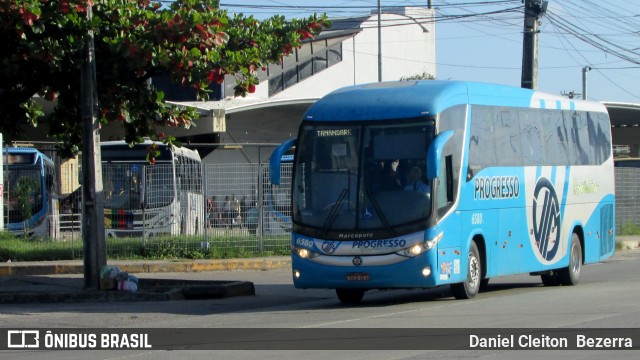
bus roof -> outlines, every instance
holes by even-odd
[[[127,156],[127,160],[144,160],[145,156],[141,156],[139,151],[143,148],[146,153],[147,146],[155,144],[161,148],[169,149],[174,154],[179,154],[184,156],[190,158],[201,161],[200,155],[197,150],[187,148],[183,146],[179,147],[174,146],[170,148],[165,144],[161,142],[147,139],[141,143],[135,144],[131,147],[132,153]],[[122,140],[116,141],[104,141],[100,143],[101,148],[108,148],[112,147],[121,148],[129,147],[129,145],[126,141]],[[137,155],[134,150],[138,150]]]
[[[600,103],[590,102],[544,93],[537,91],[504,85],[472,82],[454,81],[422,80],[424,81],[402,81],[375,83],[352,86],[336,90],[316,102],[304,115],[303,120],[347,121],[352,120],[380,120],[398,118],[411,118],[435,115],[450,107],[461,104],[471,104],[532,108],[541,108],[606,112],[606,108]]]
[[[33,155],[33,163],[35,164],[38,159],[42,158],[44,162],[49,162],[47,163],[53,164],[53,160],[45,154],[35,148],[27,147],[2,147],[2,154],[9,154],[13,155],[24,154]]]

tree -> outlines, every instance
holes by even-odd
[[[33,215],[32,209],[32,205],[35,201],[35,196],[36,184],[34,180],[28,176],[21,176],[18,180],[15,192],[17,208],[21,216],[23,222],[23,233],[26,238],[29,228],[28,220],[30,220]]]
[[[168,75],[173,81],[197,90],[199,98],[207,99],[209,85],[222,82],[227,74],[235,75],[237,85],[234,93],[240,97],[253,92],[258,81],[256,72],[270,63],[279,62],[305,39],[313,37],[329,24],[325,15],[287,21],[280,15],[262,21],[239,14],[231,15],[220,9],[218,0],[178,0],[165,6],[145,0],[1,0],[0,5],[0,37],[4,40],[0,52],[0,129],[9,140],[24,131],[24,125],[36,126],[46,117],[33,96],[38,95],[49,101],[57,100],[54,110],[46,119],[50,134],[57,142],[64,155],[72,155],[78,152],[81,144],[80,85],[81,51],[90,30],[94,32],[98,94],[99,120],[101,124],[120,123],[125,129],[125,140],[131,143],[140,142],[145,137],[177,144],[176,139],[164,135],[163,126],[189,127],[198,119],[195,110],[175,107],[165,103],[164,94],[148,82],[152,77]],[[92,20],[88,21],[85,15],[88,6],[92,7]]]
[[[422,80],[436,80],[435,76],[429,73],[425,72],[424,72],[420,74],[416,74],[408,76],[404,76],[400,78],[400,81]]]

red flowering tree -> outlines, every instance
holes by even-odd
[[[280,15],[261,21],[240,14],[232,15],[220,9],[218,0],[177,0],[164,6],[145,0],[0,0],[0,38],[4,39],[0,51],[0,130],[8,140],[23,132],[25,124],[35,125],[44,118],[44,113],[33,97],[38,95],[50,101],[57,100],[54,110],[46,120],[50,133],[68,155],[78,152],[81,142],[80,69],[83,61],[82,50],[90,29],[94,34],[100,124],[116,122],[124,126],[127,142],[139,142],[145,137],[172,143],[175,139],[163,137],[162,126],[189,126],[198,118],[194,110],[176,108],[164,103],[164,94],[147,81],[152,77],[169,76],[173,81],[197,90],[199,98],[208,99],[208,85],[222,82],[226,74],[235,75],[237,83],[235,94],[241,97],[254,90],[257,83],[257,70],[272,62],[278,62],[303,40],[319,33],[328,24],[325,15],[287,21]],[[92,10],[91,22],[87,20],[86,12],[90,5]]]

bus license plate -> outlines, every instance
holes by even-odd
[[[370,280],[370,274],[368,273],[358,272],[360,273],[347,273],[346,278],[349,281],[366,281]]]

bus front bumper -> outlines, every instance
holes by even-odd
[[[347,288],[381,289],[402,288],[428,288],[440,285],[436,278],[436,251],[429,251],[417,256],[393,264],[376,266],[357,265],[367,263],[367,256],[344,256],[340,258],[349,258],[352,266],[337,266],[321,264],[308,259],[303,259],[293,253],[292,260],[293,281],[296,288],[324,288],[328,289]]]

